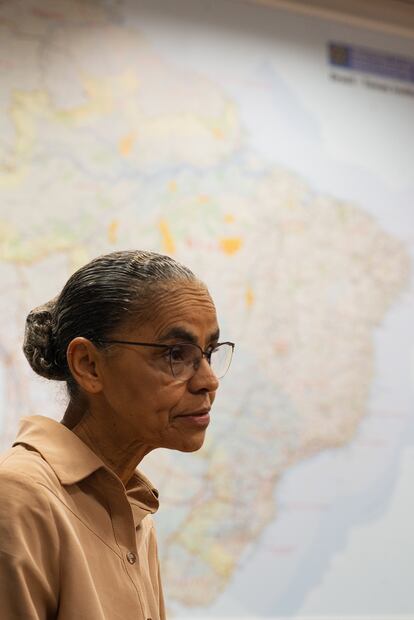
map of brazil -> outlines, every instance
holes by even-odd
[[[11,444],[20,416],[40,413],[60,419],[66,394],[32,375],[19,349],[26,312],[55,295],[74,270],[98,254],[130,247],[168,253],[193,269],[209,286],[217,305],[223,336],[237,343],[234,364],[219,392],[205,446],[192,456],[157,450],[141,466],[160,491],[161,509],[155,520],[170,615],[187,616],[230,615],[273,616],[297,613],[323,579],[355,524],[370,519],[370,505],[384,512],[395,484],[381,474],[395,475],[403,453],[403,436],[413,430],[407,359],[414,343],[404,336],[413,307],[411,272],[413,241],[407,198],[414,188],[405,167],[413,149],[392,169],[398,153],[380,153],[376,133],[383,111],[381,95],[329,80],[323,31],[308,45],[317,51],[314,69],[300,71],[294,48],[288,53],[279,42],[255,39],[253,30],[278,12],[243,6],[237,27],[229,27],[236,2],[229,2],[215,15],[199,2],[176,1],[177,16],[147,2],[38,1],[0,4],[2,91],[0,99],[0,269],[3,292],[1,304],[0,392],[2,447]],[[388,106],[394,106],[400,135],[414,137],[407,110],[413,113],[414,99],[387,92]],[[332,114],[318,115],[312,70],[332,103]],[[360,144],[343,126],[353,104]],[[277,33],[292,27],[292,17],[282,12]],[[334,125],[343,147],[332,145],[328,134]],[[371,115],[366,105],[370,96],[379,98]],[[354,100],[347,112],[339,107],[346,96]],[[359,108],[370,118],[358,121]],[[389,205],[397,205],[394,216],[389,215]],[[400,357],[396,345],[406,347]]]

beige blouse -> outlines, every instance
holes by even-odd
[[[40,415],[22,419],[18,436],[12,448],[0,457],[0,618],[26,620],[164,620],[165,613],[158,561],[156,537],[151,515],[158,509],[158,493],[138,469],[126,489],[118,477],[73,433],[60,423]]]

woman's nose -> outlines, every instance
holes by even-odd
[[[194,374],[189,381],[189,385],[190,391],[196,391],[194,392],[202,391],[213,392],[217,390],[219,386],[219,381],[213,371],[207,359],[204,356]]]

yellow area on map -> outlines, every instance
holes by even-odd
[[[219,117],[213,118],[211,120],[210,130],[214,138],[219,141],[222,141],[231,136],[234,131],[235,125],[235,112],[233,104],[227,103]]]
[[[159,229],[161,233],[163,250],[168,254],[174,254],[176,250],[174,240],[170,230],[169,223],[164,219],[159,220]]]
[[[297,204],[297,200],[296,197],[290,196],[288,196],[284,202],[282,204],[284,207],[291,210],[296,208]]]
[[[180,543],[186,548],[188,552],[200,558],[209,566],[221,577],[227,578],[233,573],[235,562],[234,557],[226,551],[224,545],[215,544],[211,544],[211,539],[208,533],[211,528],[211,523],[218,519],[226,508],[223,503],[212,500],[201,507],[199,512],[197,513],[187,522],[185,530],[179,532],[175,540]]]
[[[119,140],[118,147],[120,154],[125,157],[130,154],[135,144],[136,136],[136,132],[130,132],[125,135]]]
[[[11,98],[10,117],[14,127],[16,136],[12,151],[12,158],[9,164],[0,171],[0,186],[16,185],[21,180],[25,172],[24,166],[28,163],[37,139],[40,124],[46,121],[50,123],[60,123],[66,125],[78,125],[94,117],[100,117],[110,114],[116,105],[114,94],[127,100],[136,90],[138,86],[138,80],[133,70],[126,70],[119,75],[108,78],[93,78],[87,75],[82,75],[82,84],[86,99],[85,103],[65,109],[56,108],[47,91],[39,89],[29,91],[15,90]],[[131,132],[121,138],[118,146],[122,155],[127,156],[133,148],[136,135]]]
[[[9,249],[15,241],[17,237],[17,233],[13,228],[8,222],[4,220],[0,220],[0,260],[7,260],[10,249]]]
[[[168,185],[168,187],[169,191],[173,193],[177,191],[178,187],[177,183],[175,180],[171,180]]]
[[[224,219],[225,222],[231,224],[229,223],[234,223],[235,219],[234,215],[232,214],[225,214]]]
[[[59,115],[62,120],[66,119],[71,122],[83,120],[85,118],[95,115],[99,116],[109,114],[113,109],[116,104],[114,97],[115,92],[118,99],[122,98],[126,100],[137,90],[138,84],[138,80],[133,70],[127,70],[118,75],[105,78],[93,78],[87,75],[82,78],[83,88],[87,97],[86,104],[71,108],[66,111],[59,111]]]
[[[10,117],[14,126],[16,138],[12,150],[10,163],[4,167],[0,173],[0,186],[7,186],[16,185],[22,178],[22,163],[26,164],[31,152],[37,136],[37,123],[39,118],[44,118],[50,115],[48,108],[49,106],[49,97],[43,90],[35,90],[30,92],[20,91],[15,91],[11,98]]]
[[[247,307],[251,307],[254,302],[254,294],[252,288],[249,286],[248,286],[245,293],[245,299]]]
[[[224,134],[223,130],[219,127],[213,127],[212,130],[214,137],[219,140],[223,140],[224,138]]]
[[[14,125],[16,133],[15,152],[17,158],[26,155],[31,148],[37,133],[35,125],[35,119],[37,122],[37,117],[48,116],[50,103],[48,94],[40,90],[30,92],[16,91],[13,93],[10,116]]]
[[[220,248],[225,254],[232,255],[236,253],[242,248],[243,242],[240,237],[226,237],[219,240],[219,244]]]
[[[86,249],[82,246],[76,246],[75,248],[71,249],[69,254],[70,262],[70,268],[73,273],[75,271],[87,263],[91,258],[89,254]]]
[[[119,222],[118,220],[112,220],[108,227],[107,235],[109,243],[115,244],[117,240],[118,236]]]
[[[10,239],[0,245],[0,260],[17,264],[26,265],[32,264],[36,261],[44,259],[54,252],[68,252],[71,248],[72,240],[59,236],[55,236],[50,234],[40,238],[36,238],[32,240],[23,240],[17,236]]]
[[[217,574],[224,578],[230,577],[234,569],[235,562],[231,555],[224,551],[223,546],[217,545],[210,545],[206,551],[203,555],[203,559],[214,569]]]
[[[56,120],[71,125],[75,125],[92,117],[97,116],[103,116],[112,112],[114,106],[113,93],[108,80],[102,80],[85,77],[82,81],[85,94],[87,98],[86,103],[66,109],[61,109],[55,112]]]
[[[197,199],[199,204],[206,204],[210,201],[210,197],[208,195],[204,194],[200,194]]]

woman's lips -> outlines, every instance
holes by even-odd
[[[198,427],[208,427],[210,420],[209,410],[203,410],[203,411],[186,414],[182,414],[175,417],[184,423],[192,425]]]

